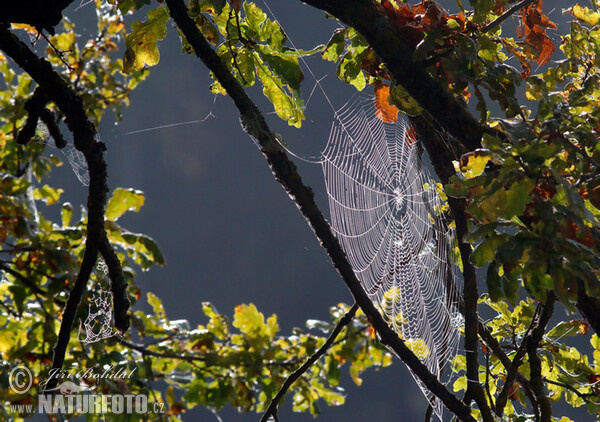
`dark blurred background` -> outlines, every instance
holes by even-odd
[[[167,267],[138,273],[137,282],[143,292],[153,291],[162,299],[169,319],[188,319],[193,326],[204,322],[199,303],[208,300],[230,317],[236,304],[253,302],[266,316],[277,313],[282,334],[289,335],[292,327],[303,327],[307,319],[329,319],[328,308],[339,302],[352,303],[351,296],[306,222],[282,188],[274,179],[261,153],[240,127],[238,113],[229,98],[210,94],[208,71],[196,57],[182,54],[176,30],[171,27],[166,40],[160,43],[161,61],[131,97],[131,104],[118,125],[110,115],[101,123],[100,136],[107,145],[110,188],[131,187],[144,191],[147,202],[139,213],[129,213],[120,221],[127,229],[149,235],[157,241],[167,259]],[[403,364],[396,359],[392,367],[365,373],[362,387],[355,386],[347,375],[342,383],[347,392],[346,405],[334,408],[322,405],[321,421],[423,421],[427,403]],[[317,159],[327,140],[334,113],[325,97],[315,85],[315,78],[303,67],[305,78],[303,85],[307,119],[301,129],[290,128],[273,114],[258,86],[249,91],[266,115],[273,130],[282,134],[290,150],[301,156]],[[268,4],[297,48],[308,49],[327,42],[338,23],[299,1],[272,1]],[[356,90],[336,80],[335,65],[317,57],[307,59],[309,66],[321,83],[335,108],[341,107]],[[312,187],[323,212],[327,215],[328,206],[320,166],[294,159],[305,182]],[[55,174],[55,183],[66,186],[64,200],[85,204],[85,189],[66,165]],[[68,12],[70,20],[87,24],[94,21],[95,6],[84,3]],[[218,413],[223,422],[259,420],[257,414],[240,414],[229,407]],[[182,415],[183,420],[216,421],[218,417],[203,409],[195,409]],[[283,406],[281,421],[300,421],[313,419],[308,414],[292,414],[290,401]],[[173,125],[167,128],[153,129],[164,125]]]

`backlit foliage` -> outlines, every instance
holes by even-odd
[[[542,0],[533,1],[511,15],[518,28],[512,31],[496,20],[517,3],[509,0],[470,0],[469,6],[458,0],[453,14],[434,1],[410,2],[377,0],[377,8],[409,45],[414,46],[414,60],[426,64],[428,74],[464,106],[473,108],[485,130],[481,149],[467,152],[456,147],[455,173],[444,193],[465,200],[470,233],[465,238],[473,247],[470,262],[484,271],[487,294],[480,297],[480,308],[493,313],[486,325],[510,359],[522,347],[538,306],[553,293],[563,305],[543,335],[538,350],[543,385],[551,401],[565,400],[572,407],[585,406],[592,416],[600,412],[600,340],[576,309],[581,295],[599,298],[600,160],[600,3],[596,0],[563,5],[562,16],[551,14]],[[313,330],[329,332],[349,308],[341,304],[331,308],[331,321],[307,321],[307,330],[297,330],[288,336],[280,334],[276,315],[266,318],[251,303],[237,306],[231,319],[207,303],[202,303],[203,323],[193,327],[185,320],[169,320],[159,298],[135,287],[135,271],[166,263],[155,241],[142,234],[133,233],[118,224],[119,217],[144,205],[143,193],[129,189],[114,189],[106,211],[106,229],[122,263],[132,304],[145,296],[153,311],[133,313],[131,334],[84,345],[72,335],[64,368],[122,366],[136,372],[127,382],[105,380],[96,385],[97,391],[147,394],[151,401],[166,403],[165,411],[176,421],[189,407],[202,406],[217,411],[229,403],[240,411],[263,411],[288,375],[325,342],[324,335]],[[26,118],[25,103],[35,89],[32,79],[0,54],[0,366],[0,420],[29,416],[10,413],[9,404],[35,404],[36,395],[18,395],[9,389],[8,372],[17,365],[25,365],[42,381],[47,375],[62,309],[80,266],[84,249],[86,208],[63,202],[59,221],[50,220],[48,207],[60,205],[62,189],[47,185],[48,174],[62,163],[42,126],[27,146],[16,145],[15,139]],[[304,118],[300,57],[315,54],[337,65],[337,77],[360,90],[375,85],[383,118],[392,122],[396,108],[414,117],[424,110],[393,77],[357,30],[343,25],[313,51],[291,49],[282,26],[251,1],[191,0],[186,3],[197,26],[243,88],[259,84],[279,117],[299,128]],[[129,95],[160,60],[159,46],[172,24],[165,4],[148,0],[96,0],[98,31],[85,41],[74,24],[65,18],[48,45],[38,38],[39,51],[82,97],[91,120],[97,125],[106,111],[120,112],[129,102]],[[342,405],[345,397],[340,385],[341,369],[346,363],[353,381],[360,385],[363,370],[391,365],[391,355],[378,344],[365,317],[359,315],[342,333],[339,341],[291,388],[293,409],[317,414],[319,403]],[[479,375],[491,403],[496,402],[509,372],[496,355],[484,346]],[[524,387],[517,381],[509,392],[504,418],[517,421],[536,420]],[[92,290],[107,289],[106,277],[100,269],[93,274],[78,317],[84,320]],[[451,387],[457,392],[466,388],[464,355],[453,362],[459,377]],[[37,40],[36,28],[15,24],[12,29]],[[210,87],[211,93],[227,94],[216,79]],[[531,375],[528,355],[520,369],[524,377]],[[192,48],[180,33],[183,53],[192,53]],[[133,415],[143,421],[150,415]]]

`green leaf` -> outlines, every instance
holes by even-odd
[[[165,311],[162,302],[157,296],[150,292],[148,292],[147,295],[147,300],[150,305],[152,308],[154,313],[160,317],[162,318],[166,318]]]
[[[415,116],[419,115],[423,112],[422,108],[405,89],[402,85],[395,84],[392,84],[390,96],[393,103],[395,105],[402,111],[411,116]]]
[[[163,255],[155,241],[150,237],[142,234],[130,233],[124,233],[122,236],[132,249],[134,260],[137,264],[141,266],[143,270],[147,270],[154,264],[162,266],[166,265],[166,263]]]
[[[62,204],[61,215],[62,226],[67,228],[70,224],[71,219],[73,214],[73,209],[72,205],[68,202]]]
[[[592,27],[596,25],[600,22],[600,13],[593,11],[586,7],[582,7],[578,4],[573,7],[572,12],[573,16],[582,22]]]
[[[531,199],[531,192],[535,186],[535,182],[528,178],[523,178],[522,180],[514,182],[506,192],[506,203],[501,216],[506,219],[510,219],[514,216],[519,216],[523,214],[525,207]]]
[[[159,7],[156,9],[148,11],[148,19],[144,22],[135,21],[131,25],[132,33],[128,34],[126,38],[126,49],[123,64],[123,69],[124,73],[129,74],[135,70],[139,70],[146,66],[154,66],[159,62],[160,56],[157,44],[158,41],[164,39],[167,33],[166,25],[169,20],[169,15],[165,8]]]
[[[144,204],[145,200],[144,193],[138,190],[130,189],[117,188],[108,202],[105,216],[107,220],[115,221],[127,211],[133,211],[138,212]]]
[[[503,293],[501,287],[501,281],[496,264],[492,263],[488,268],[487,275],[486,279],[488,287],[488,292],[491,300],[495,302],[499,301],[503,297]]]
[[[47,185],[42,186],[44,187],[34,189],[33,195],[35,200],[41,200],[47,204],[47,205],[51,205],[57,203],[59,199],[64,190],[59,188],[59,189],[52,188]]]
[[[347,34],[347,28],[340,28],[335,30],[331,38],[327,44],[321,55],[323,59],[334,62],[337,62],[340,57],[343,53],[345,48],[345,38]]]
[[[262,65],[257,65],[257,74],[259,79],[263,85],[263,94],[271,101],[278,116],[293,126],[300,127],[304,117],[303,108],[303,103],[299,92],[292,91],[289,95],[284,88],[281,80],[272,74]],[[254,57],[260,59],[257,54]]]
[[[490,151],[485,149],[477,149],[473,151],[463,155],[460,160],[460,169],[464,176],[468,179],[478,176],[482,174],[488,162],[491,158]]]
[[[246,304],[236,306],[232,325],[237,328],[243,333],[251,337],[268,336],[268,329],[264,319],[264,315],[260,312],[259,312],[254,304]]]
[[[563,321],[559,323],[548,332],[545,336],[555,339],[561,339],[567,336],[574,336],[578,334],[584,334],[587,332],[589,325],[588,323],[578,319],[567,321]]]
[[[293,53],[279,53],[270,51],[266,48],[258,48],[260,56],[269,66],[273,73],[292,89],[300,89],[300,84],[304,78],[297,58]]]
[[[245,20],[251,30],[252,30],[258,34],[261,30],[261,27],[266,20],[267,20],[267,16],[256,4],[248,2],[243,2],[243,8],[246,16]]]
[[[502,236],[494,235],[482,241],[473,251],[470,256],[470,262],[477,267],[481,267],[494,260],[496,249],[507,240]]]

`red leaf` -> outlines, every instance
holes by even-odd
[[[533,45],[537,49],[539,53],[537,60],[538,65],[543,65],[549,61],[550,57],[555,50],[555,46],[550,39],[546,34],[544,30],[538,27],[534,27],[534,28],[527,37],[526,41]]]
[[[536,61],[540,66],[548,62],[551,56],[555,50],[555,46],[547,35],[545,28],[557,28],[556,24],[550,20],[547,16],[543,14],[542,10],[543,0],[537,0],[530,5],[522,9],[519,13],[521,20],[521,26],[517,29],[517,33],[520,38],[525,37],[525,41],[529,43],[535,47],[539,54]]]
[[[422,20],[422,27],[426,30],[438,29],[447,25],[448,15],[442,7],[437,3],[432,1],[426,2],[426,9],[425,14]]]

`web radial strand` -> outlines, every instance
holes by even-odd
[[[357,95],[335,114],[327,145],[324,151],[322,164],[330,208],[331,225],[362,285],[393,328],[433,374],[441,378],[441,371],[456,352],[458,341],[458,307],[449,252],[453,234],[443,217],[444,202],[439,196],[436,183],[424,162],[421,148],[407,133],[410,127],[406,117],[400,114],[397,123],[385,123],[377,117],[373,99]],[[442,407],[415,377],[419,385],[441,419]]]

